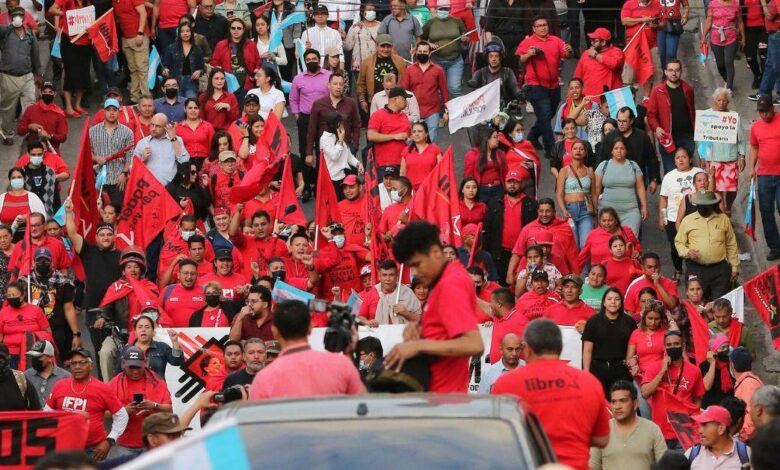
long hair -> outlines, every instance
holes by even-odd
[[[234,151],[232,140],[229,134],[224,130],[220,129],[215,131],[215,133],[211,141],[209,156],[208,157],[209,161],[215,161],[218,159],[219,149],[219,139],[223,137],[227,138],[229,150]]]
[[[176,41],[177,47],[179,51],[183,52],[183,42],[181,37],[182,29],[183,27],[187,27],[190,31],[190,38],[189,42],[191,46],[195,46],[194,41],[194,33],[192,28],[189,23],[184,23],[179,26],[177,33],[177,37]]]
[[[604,303],[607,295],[613,292],[618,294],[621,304],[619,314],[625,314],[624,305],[624,298],[620,290],[614,287],[609,287],[605,292],[602,298],[600,307],[599,312],[600,315],[606,315],[606,310],[604,306]]]
[[[464,178],[460,185],[459,190],[458,196],[460,200],[464,200],[463,190],[467,182],[474,182],[477,186],[477,191],[475,195],[475,202],[479,202],[479,185],[474,177],[468,177]]]
[[[261,20],[265,22],[268,36],[270,41],[270,30],[271,20],[269,15],[265,14],[258,16],[255,20],[253,24],[252,32],[257,40],[260,38],[257,32],[257,22]],[[268,51],[271,52],[273,51]]]
[[[211,71],[208,78],[207,88],[206,89],[204,102],[209,99],[213,96],[215,90],[213,84],[213,77],[219,73],[225,75],[225,71],[218,67],[214,67]],[[227,84],[226,81],[222,89],[222,93],[228,93]]]
[[[264,124],[265,120],[259,114],[258,115],[250,116],[247,123],[249,131],[248,136],[249,144],[253,145],[257,143],[258,138],[253,134],[252,129],[253,125],[257,122],[262,121]]]
[[[270,84],[272,88],[276,88],[281,90],[280,83],[280,78],[275,69],[268,64],[264,64],[260,69],[269,78]]]
[[[244,66],[246,65],[244,54],[244,48],[248,37],[246,25],[242,19],[238,18],[233,18],[229,23],[228,28],[232,27],[233,23],[240,23],[244,30],[243,34],[237,43],[237,49],[236,56],[238,59],[238,63]],[[232,40],[232,36],[231,38],[230,33],[228,30],[228,39],[227,37],[228,45]],[[248,74],[252,71],[247,71]]]
[[[411,125],[411,128],[418,126],[422,127],[426,133],[426,143],[430,144],[432,142],[430,138],[429,132],[429,128],[427,124],[424,120],[420,120],[415,122]],[[416,150],[416,143],[412,141],[409,145],[408,150],[410,152]]]

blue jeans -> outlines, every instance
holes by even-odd
[[[764,70],[759,89],[759,95],[772,98],[772,87],[774,84],[780,95],[780,88],[778,85],[778,80],[780,77],[780,32],[775,32],[768,36],[767,60],[764,66]]]
[[[179,85],[179,96],[180,96],[186,99],[191,98],[197,98],[199,89],[198,91],[199,82],[195,81],[189,76],[182,76],[177,78]]]
[[[113,59],[109,59],[108,62],[103,63],[94,47],[92,49],[92,59],[93,65],[99,85],[101,96],[105,94],[109,87],[113,87],[115,85],[114,80],[115,73],[112,69],[112,63]]]
[[[667,152],[661,144],[657,144],[658,149],[662,159],[663,168],[664,174],[668,173],[676,168],[674,161],[674,155],[676,151],[671,152]],[[676,148],[685,148],[692,157],[695,149],[695,144],[692,137],[688,138],[673,138]]]
[[[665,69],[668,60],[677,58],[677,52],[680,39],[680,35],[667,32],[664,27],[658,31],[657,40],[658,53],[660,58],[662,69]]]
[[[423,119],[426,123],[428,127],[429,136],[431,141],[435,143],[437,142],[439,121],[441,116],[439,112],[437,112]]]
[[[444,60],[438,59],[433,61],[435,63],[443,68],[445,72],[449,97],[451,99],[460,95],[461,91],[461,86],[464,70],[464,62],[462,57],[459,54],[455,59],[449,60]]]
[[[555,139],[551,124],[551,121],[559,105],[561,94],[560,87],[551,89],[536,85],[529,85],[526,97],[533,107],[536,119],[534,124],[527,136],[528,141],[535,142],[540,136],[545,150],[548,154],[554,145]]]
[[[571,216],[575,226],[574,234],[577,241],[578,248],[582,249],[585,243],[586,238],[593,228],[593,216],[588,213],[585,201],[582,202],[566,203],[566,209]]]
[[[757,176],[758,187],[757,191],[759,206],[765,239],[770,250],[780,250],[780,234],[775,219],[776,210],[780,207],[780,176],[774,175]]]

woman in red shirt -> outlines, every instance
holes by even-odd
[[[14,234],[13,242],[19,241],[23,238],[25,231],[26,215],[35,212],[46,214],[46,210],[43,203],[37,195],[25,189],[25,181],[26,177],[24,168],[14,167],[9,170],[8,174],[9,186],[7,192],[0,194],[0,223],[11,226]]]
[[[6,300],[0,312],[0,342],[5,343],[8,347],[11,357],[10,364],[12,368],[16,368],[26,333],[32,333],[35,338],[52,340],[52,332],[48,321],[43,311],[37,306],[29,304],[25,301],[26,295],[25,290],[19,282],[13,282],[8,285],[6,292]]]
[[[617,234],[612,236],[609,241],[611,257],[603,263],[607,271],[606,284],[616,288],[624,295],[631,281],[638,276],[641,272],[640,266],[636,260],[628,257],[626,254],[626,239],[621,235]]]
[[[592,264],[602,264],[611,257],[609,241],[614,235],[618,234],[623,236],[626,243],[626,250],[629,257],[634,258],[641,256],[641,246],[637,238],[630,227],[622,226],[617,212],[613,208],[605,207],[599,211],[599,226],[590,232],[579,254],[579,262],[583,267],[588,260]]]
[[[411,137],[412,143],[403,151],[401,160],[400,175],[408,177],[412,185],[413,190],[416,190],[427,176],[441,159],[442,155],[440,148],[430,140],[428,126],[425,121],[418,121],[413,124],[411,128]]]
[[[633,331],[629,339],[626,357],[626,363],[637,384],[642,384],[643,373],[649,365],[662,360],[665,354],[664,335],[668,331],[669,325],[663,303],[656,300],[647,302],[647,307],[643,313],[637,329]],[[650,416],[649,407],[644,399],[640,399],[640,406],[643,416]]]
[[[205,159],[201,168],[201,176],[206,175],[209,181],[210,177],[219,173],[220,169],[218,157],[221,152],[229,150],[234,151],[233,145],[229,135],[225,130],[217,129],[215,132],[210,145],[210,150],[206,159]]]
[[[69,31],[70,27],[64,16],[68,11],[83,8],[92,4],[91,0],[56,0],[47,12],[54,17],[54,25],[57,30],[61,49],[62,63],[64,68],[63,81],[63,94],[65,105],[65,113],[67,117],[76,118],[89,113],[82,108],[81,102],[84,93],[91,81],[90,73],[91,45],[88,33],[83,35],[74,43],[71,42]]]
[[[215,281],[210,281],[204,287],[204,294],[206,305],[192,314],[189,321],[189,327],[230,327],[235,312],[228,308],[229,303],[222,301],[222,288],[219,282]]]
[[[177,124],[177,135],[182,138],[185,147],[190,155],[191,162],[194,162],[199,170],[202,166],[204,160],[208,156],[212,139],[214,135],[214,128],[208,121],[204,121],[200,116],[200,104],[193,98],[189,98],[184,102],[185,112],[185,120]]]
[[[507,167],[505,153],[499,149],[498,132],[492,128],[483,128],[479,130],[478,145],[464,155],[464,166],[463,177],[473,177],[479,185],[480,201],[487,203],[491,200],[503,197],[503,187],[502,183],[507,172]]]
[[[200,94],[198,100],[203,117],[208,122],[217,130],[225,130],[238,118],[240,110],[236,96],[227,90],[226,85],[225,73],[222,69],[214,68],[210,74],[207,87],[205,92]]]
[[[478,224],[483,223],[487,211],[487,207],[485,203],[478,201],[479,195],[479,188],[476,179],[472,177],[466,177],[461,183],[459,192],[460,204],[461,226],[464,227],[470,224]]]
[[[233,18],[229,23],[229,37],[216,44],[211,61],[212,66],[218,67],[235,75],[239,84],[243,84],[235,93],[237,100],[242,102],[247,90],[254,88],[254,72],[262,65],[255,43],[247,38],[245,22],[239,18]]]

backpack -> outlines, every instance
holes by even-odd
[[[736,440],[736,450],[741,464],[744,465],[750,461],[750,458],[747,451],[747,445],[743,442],[739,440]],[[693,462],[699,454],[701,450],[701,444],[697,444],[692,447],[688,458],[689,462]]]

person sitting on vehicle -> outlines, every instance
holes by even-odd
[[[479,88],[491,83],[497,79],[501,81],[500,92],[501,99],[500,104],[502,110],[511,100],[522,100],[522,93],[515,75],[511,69],[503,65],[505,51],[503,43],[498,37],[493,37],[485,46],[485,51],[487,58],[487,65],[475,71],[471,79],[466,82],[467,86],[471,88]]]

